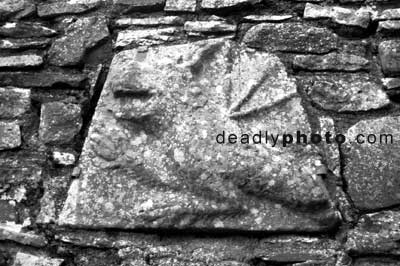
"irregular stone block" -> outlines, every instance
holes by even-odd
[[[379,44],[379,57],[383,71],[386,76],[391,76],[400,74],[400,41],[391,40],[389,41],[384,41]]]
[[[164,11],[178,11],[195,12],[196,8],[196,0],[167,0],[166,3]]]
[[[332,21],[340,25],[355,27],[359,27],[365,29],[367,29],[370,23],[371,19],[371,14],[367,10],[361,9],[355,11],[350,9],[344,8],[336,7],[333,14]]]
[[[280,22],[285,21],[293,17],[292,15],[249,15],[242,18],[246,21],[259,22]]]
[[[355,266],[395,266],[399,265],[400,262],[397,260],[395,260],[387,258],[382,258],[378,257],[376,258],[371,257],[367,258],[360,258],[355,260],[354,265]]]
[[[400,78],[386,78],[382,79],[382,81],[383,84],[385,89],[388,90],[393,90],[400,89]]]
[[[184,20],[184,19],[178,16],[166,16],[162,17],[157,17],[135,18],[123,18],[116,20],[115,24],[121,27],[134,25],[141,26],[148,26],[169,25],[183,25],[185,21]]]
[[[44,194],[40,200],[40,211],[36,219],[36,223],[42,224],[53,223],[57,221],[57,216],[63,203],[60,199],[60,195],[63,195],[68,188],[69,178],[68,176],[57,176],[44,181],[43,190],[44,188]]]
[[[161,260],[165,259],[174,260],[177,264],[172,265],[189,265],[187,264],[179,264],[184,262],[188,263],[196,261],[202,265],[211,265],[226,266],[247,264],[256,258],[261,260],[268,265],[290,264],[309,261],[328,261],[333,258],[340,255],[339,246],[337,242],[325,238],[307,237],[302,237],[289,235],[277,237],[268,237],[259,239],[242,237],[196,238],[186,236],[178,237],[165,237],[161,240],[155,235],[145,234],[137,234],[117,233],[112,235],[101,232],[91,232],[76,230],[58,232],[55,238],[65,243],[71,244],[84,247],[116,248],[120,249],[120,256],[126,262],[132,259],[145,260],[146,254],[153,254],[150,257],[150,264],[160,265]]]
[[[8,119],[17,118],[24,114],[30,110],[31,98],[30,100],[31,92],[29,89],[9,88],[0,88],[0,118],[4,119]]]
[[[115,45],[116,49],[130,45],[142,46],[140,45],[147,46],[154,45],[174,41],[179,39],[178,35],[179,31],[177,27],[170,27],[166,28],[156,29],[134,30],[127,30],[119,32]]]
[[[19,125],[15,123],[4,122],[0,122],[0,150],[4,150],[16,148],[20,146],[21,144],[21,134]]]
[[[354,111],[364,111],[381,108],[389,104],[390,102],[387,95],[382,89],[382,85],[370,79],[365,75],[348,75],[328,76],[320,75],[312,78],[303,80],[305,90],[310,97],[312,101],[326,110],[331,110],[339,112]]]
[[[400,32],[400,21],[380,21],[378,27],[377,31],[383,34],[396,34]]]
[[[1,208],[0,217],[0,225],[3,224],[15,222],[17,221],[17,211],[15,206],[15,202],[11,202],[8,200],[0,200],[0,210]],[[2,185],[2,191],[5,186],[5,184]]]
[[[61,165],[66,165],[64,166],[74,165],[76,160],[76,158],[74,154],[70,152],[54,151],[53,150],[52,157],[53,160],[56,164]]]
[[[263,0],[202,0],[201,4],[201,8],[206,9],[221,9],[226,8],[239,7],[246,4],[251,5],[253,5],[261,2]]]
[[[75,14],[79,14],[87,11],[95,7],[94,5],[77,4],[73,4],[62,2],[53,2],[55,3],[42,4],[38,5],[37,11],[39,16],[44,18],[60,16],[60,15]]]
[[[10,154],[4,158],[0,158],[0,179],[2,184],[8,184],[12,186],[10,187],[27,186],[25,187],[31,186],[37,188],[41,179],[42,174],[43,166],[46,162],[46,158],[45,154],[39,153],[24,153],[20,153]],[[21,167],[22,164],[25,167]]]
[[[13,266],[33,266],[31,265],[40,266],[59,266],[63,263],[64,259],[59,259],[41,256],[32,255],[27,253],[19,252],[18,252],[15,257],[14,261]]]
[[[237,25],[230,24],[223,21],[187,21],[184,25],[184,29],[186,32],[193,33],[218,33],[231,32],[235,32],[237,27],[235,26]]]
[[[400,8],[395,8],[397,9],[387,9],[383,11],[382,12],[378,17],[379,20],[396,20],[400,19]]]
[[[11,49],[16,50],[20,49],[39,48],[44,48],[49,45],[50,45],[51,41],[51,39],[2,39],[4,40],[0,40],[0,49]]]
[[[43,58],[40,56],[32,54],[27,54],[29,55],[20,55],[6,56],[0,57],[0,68],[26,68],[39,66],[43,64]]]
[[[35,6],[31,1],[27,0],[4,0],[0,1],[0,21],[3,21],[8,19],[11,17],[15,17],[20,18],[25,16],[31,13],[35,10]]]
[[[369,60],[359,56],[350,54],[336,53],[332,53],[325,55],[299,55],[295,57],[293,61],[293,65],[295,69],[313,71],[337,71],[350,72],[363,70],[367,70],[369,67]]]
[[[298,97],[294,80],[289,78],[282,63],[277,56],[268,53],[251,51],[225,39],[216,39],[194,43],[123,51],[114,57],[105,87],[100,98],[80,160],[81,177],[73,181],[58,223],[75,227],[108,228],[238,229],[243,230],[288,231],[321,231],[335,226],[338,217],[326,187],[319,173],[323,163],[317,146],[297,147],[274,147],[270,144],[252,145],[226,145],[216,143],[216,135],[223,132],[258,132],[268,126],[268,133],[295,132],[299,130],[307,134],[312,133],[307,117]]]
[[[88,49],[92,48],[109,36],[106,18],[101,16],[96,17],[88,17],[79,19],[72,24],[68,26],[66,35],[56,40],[51,47],[49,51],[49,60],[51,64],[59,66],[71,66],[79,64]]]
[[[22,232],[22,227],[24,226],[17,224],[8,223],[6,224],[0,224],[0,240],[5,241],[3,240],[8,240],[16,242],[24,245],[28,245],[38,247],[42,247],[46,246],[47,242],[46,238],[44,236],[35,234],[34,232]]]
[[[114,5],[123,5],[128,7],[130,12],[131,11],[146,11],[153,10],[151,11],[157,10],[161,10],[164,8],[166,0],[113,0]]]
[[[1,26],[0,27],[0,36],[7,37],[16,38],[20,38],[43,37],[49,37],[53,36],[57,34],[57,31],[54,30],[50,28],[46,27],[39,23],[22,22],[14,23],[10,23],[8,22]]]
[[[346,244],[346,249],[353,254],[364,255],[380,254],[393,255],[400,255],[400,227],[398,226],[400,223],[400,212],[390,211],[381,212],[363,215],[355,228],[349,231]]]
[[[45,71],[38,72],[0,72],[0,86],[12,86],[28,88],[33,87],[46,88],[53,87],[59,85],[68,86],[74,88],[83,88],[84,83],[87,77],[79,72]]]
[[[348,140],[343,151],[345,161],[344,168],[344,177],[348,183],[348,192],[352,199],[356,207],[362,210],[372,210],[384,208],[400,203],[400,192],[399,194],[400,181],[398,177],[399,173],[398,169],[392,166],[399,164],[400,160],[398,151],[400,148],[398,142],[400,135],[399,129],[397,126],[400,121],[400,117],[384,117],[379,118],[364,120],[357,123],[348,130],[346,135]],[[369,144],[368,139],[369,134],[375,134],[369,139],[371,142],[376,141],[376,144]],[[360,144],[357,143],[357,137],[366,143]],[[362,133],[364,136],[357,136]]]
[[[268,51],[301,52],[299,53],[311,53],[320,54],[329,52],[336,49],[338,40],[337,35],[326,29],[312,26],[305,25],[301,23],[281,23],[277,24],[271,23],[262,23],[250,28],[244,36],[243,41],[250,47],[261,49]]]
[[[360,9],[356,10],[352,9],[339,7],[335,6],[322,6],[310,3],[307,3],[305,7],[304,14],[304,19],[322,19],[327,18],[332,19],[332,21],[340,25],[354,27],[359,27],[365,29],[367,29],[370,23],[371,19],[371,14],[368,10],[364,9]]]
[[[67,104],[60,102],[50,102],[42,105],[41,112],[39,134],[40,138],[43,142],[48,144],[53,143],[57,143],[62,144],[71,142],[78,133],[82,125],[81,109],[79,105],[73,104]]]

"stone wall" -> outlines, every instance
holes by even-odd
[[[396,0],[128,0],[0,0],[0,265],[136,266],[149,265],[227,266],[306,265],[400,266],[400,108],[400,2]],[[341,145],[315,144],[286,147],[274,147],[215,144],[215,134],[224,130],[232,132],[250,132],[258,129],[278,133],[301,131],[308,134],[328,131],[344,135],[350,140]],[[394,143],[357,144],[353,139],[358,134],[393,134]]]

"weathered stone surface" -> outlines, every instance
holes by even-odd
[[[47,241],[45,237],[41,235],[38,235],[32,232],[23,232],[22,230],[22,226],[23,225],[7,223],[9,224],[0,224],[0,240],[8,240],[20,243],[25,245],[29,245],[37,247],[44,247],[47,243]]]
[[[121,228],[185,228],[258,230],[275,231],[314,231],[325,230],[334,226],[337,220],[337,213],[333,209],[329,194],[319,174],[322,163],[317,147],[312,146],[274,147],[270,144],[253,145],[235,145],[217,144],[215,139],[218,132],[258,132],[268,125],[269,133],[293,132],[300,130],[308,134],[311,130],[306,115],[297,96],[295,81],[288,77],[283,65],[277,57],[267,53],[250,51],[223,38],[182,45],[123,51],[114,58],[108,78],[96,111],[80,162],[82,171],[80,179],[74,180],[58,224],[80,227],[100,228],[104,227]]]
[[[289,52],[312,53],[319,54],[329,52],[337,48],[337,35],[326,29],[312,26],[305,25],[300,23],[282,23],[278,24],[268,23],[261,23],[249,29],[242,40],[250,47],[262,49],[268,51],[282,51]]]
[[[0,150],[4,150],[16,148],[20,146],[21,144],[21,134],[19,125],[15,123],[4,122],[0,122]]]
[[[184,25],[184,29],[186,32],[193,33],[222,33],[229,32],[227,33],[235,32],[237,27],[233,24],[230,24],[224,21],[187,21]]]
[[[359,27],[365,29],[367,29],[370,23],[371,19],[371,13],[365,9],[361,9],[357,10],[335,6],[322,6],[310,3],[307,3],[305,7],[304,14],[304,19],[322,19],[327,18],[332,19],[332,21],[340,25],[347,26],[355,27]]]
[[[196,0],[167,0],[166,3],[164,11],[178,11],[195,12],[196,8]]]
[[[8,22],[1,26],[0,27],[0,36],[6,37],[19,38],[43,37],[48,37],[53,36],[57,34],[57,31],[54,30],[50,28],[43,26],[43,24],[37,23],[24,22],[14,23],[10,23]]]
[[[383,84],[385,89],[388,90],[395,90],[400,89],[400,78],[386,78],[382,79],[382,81]]]
[[[367,70],[369,67],[369,60],[365,58],[356,55],[339,53],[330,53],[326,55],[299,55],[294,58],[293,63],[294,68],[302,70],[317,71],[335,71],[350,72],[363,70]]]
[[[31,92],[29,89],[11,88],[0,88],[0,119],[6,119],[17,118],[29,111],[31,102],[30,98]]]
[[[69,178],[70,177],[62,175],[63,176],[56,176],[44,181],[43,190],[44,188],[44,194],[40,201],[40,211],[36,219],[36,223],[43,224],[52,223],[56,222],[58,214],[61,208],[63,201],[60,197],[60,195],[63,195],[68,188]]]
[[[130,11],[138,11],[157,10],[162,10],[165,5],[165,0],[113,0],[114,5],[121,5],[128,6]]]
[[[285,21],[293,17],[292,15],[249,15],[242,18],[246,21],[263,22],[278,22]]]
[[[134,25],[139,26],[148,26],[169,25],[184,25],[184,19],[178,16],[166,16],[162,17],[156,17],[134,18],[122,18],[115,21],[116,25],[121,27]]]
[[[27,68],[32,67],[39,66],[43,64],[43,58],[40,56],[33,54],[29,54],[25,55],[18,55],[6,56],[0,57],[0,68]]]
[[[53,44],[49,51],[49,58],[51,64],[59,66],[69,66],[76,65],[80,63],[87,50],[95,46],[100,42],[109,36],[106,17],[97,16],[95,17],[80,18],[72,24],[68,26],[66,35],[56,40]]]
[[[50,39],[4,39],[0,40],[0,49],[10,49],[15,50],[19,49],[38,48],[43,48],[49,45],[50,45],[51,41]]]
[[[50,87],[54,87],[59,85],[72,87],[75,88],[82,88],[84,83],[86,79],[86,76],[78,72],[61,72],[51,71],[45,70],[47,71],[33,72],[0,72],[0,86],[11,86],[27,88],[34,87],[46,88]]]
[[[79,105],[73,104],[68,104],[60,102],[50,102],[42,105],[41,112],[39,134],[41,140],[45,143],[66,143],[71,142],[80,130],[82,124],[81,109]]]
[[[141,46],[141,45],[146,46],[154,45],[174,41],[179,39],[179,29],[175,27],[167,27],[169,28],[155,29],[133,30],[127,30],[119,32],[115,45],[118,48],[128,46],[128,45]]]
[[[355,260],[354,265],[355,266],[398,266],[400,262],[397,260],[386,258],[382,258],[378,257],[376,258],[371,257],[367,258],[360,258]]]
[[[13,16],[17,17],[17,18],[26,16],[27,15],[33,12],[35,8],[35,6],[31,1],[27,0],[0,0],[0,21],[3,21]]]
[[[390,211],[381,212],[363,215],[354,229],[349,232],[346,244],[346,249],[353,254],[362,255],[382,254],[391,255],[400,255],[400,212]]]
[[[54,151],[53,150],[52,157],[53,161],[57,164],[62,165],[66,165],[66,166],[70,165],[74,165],[76,158],[74,154],[70,152],[56,151],[58,150]]]
[[[378,27],[377,31],[384,34],[396,34],[400,32],[400,21],[380,21]]]
[[[379,20],[396,20],[400,19],[400,8],[395,8],[397,9],[387,9],[383,11],[382,12],[378,17]]]
[[[43,256],[39,256],[21,252],[18,252],[15,257],[13,265],[14,266],[59,266],[63,263],[63,259],[52,258]]]
[[[47,18],[50,17],[54,17],[62,15],[73,14],[77,14],[85,12],[95,7],[95,5],[77,4],[71,4],[67,2],[56,2],[52,3],[47,3],[38,5],[37,11],[40,18],[41,17]]]
[[[386,94],[382,89],[382,85],[370,79],[365,75],[352,75],[326,76],[323,75],[319,76],[315,76],[304,81],[304,87],[311,100],[326,110],[331,110],[339,112],[352,111],[365,111],[373,109],[378,109],[383,107],[390,103],[390,102]]]
[[[246,4],[250,4],[253,5],[261,2],[263,0],[202,0],[201,5],[202,8],[205,9],[219,9],[226,8],[239,7]]]
[[[384,41],[379,44],[379,57],[384,74],[388,76],[396,75],[400,74],[400,41],[391,40],[389,41]]]
[[[201,263],[196,265],[247,265],[256,258],[262,259],[264,263],[268,265],[283,264],[289,264],[310,261],[326,261],[340,254],[338,243],[325,238],[305,237],[291,236],[271,237],[259,239],[254,238],[238,237],[205,238],[177,237],[165,237],[161,240],[155,235],[151,235],[119,233],[111,235],[100,232],[74,231],[64,231],[56,235],[56,239],[66,243],[84,247],[116,248],[120,249],[119,255],[126,262],[130,259],[135,259],[142,262],[146,257],[150,258],[150,264],[159,265],[166,265],[161,263],[163,259],[175,261],[175,265],[193,265],[186,263]]]
[[[398,164],[400,160],[399,155],[399,145],[398,140],[400,136],[398,125],[400,117],[384,117],[382,118],[370,119],[358,122],[348,130],[347,135],[348,141],[344,150],[345,167],[344,168],[344,176],[348,183],[348,192],[357,208],[364,210],[371,210],[388,207],[400,203],[400,192],[399,194],[400,181],[398,177],[398,169],[394,166]],[[367,143],[367,138],[369,134],[375,134],[377,143],[373,144]],[[358,144],[356,139],[358,134],[363,134],[364,136],[359,137],[359,141],[365,141],[365,144]],[[370,137],[370,141],[373,141],[373,137]],[[392,144],[391,138],[388,134],[392,135]]]

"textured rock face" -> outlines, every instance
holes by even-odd
[[[377,213],[365,215],[362,216],[356,228],[349,232],[346,247],[351,252],[359,255],[368,254],[375,254],[398,255],[400,254],[400,230],[399,226],[400,220],[400,213],[393,211],[385,211]]]
[[[28,15],[34,11],[35,9],[34,5],[31,1],[27,0],[1,0],[0,3],[0,21],[3,21],[11,17],[15,17],[19,18]]]
[[[310,134],[310,127],[304,110],[297,95],[294,80],[287,76],[284,66],[276,56],[263,52],[255,52],[223,39],[218,39],[185,45],[154,48],[147,51],[131,50],[122,52],[115,57],[90,130],[80,162],[82,170],[81,179],[74,181],[70,189],[68,198],[59,219],[60,224],[82,227],[153,228],[214,228],[277,231],[295,230],[315,231],[328,229],[336,223],[336,213],[332,208],[330,196],[319,173],[322,166],[321,153],[317,147],[287,147],[267,145],[216,144],[216,136],[224,131],[229,133],[258,132],[268,126],[269,133],[291,132],[295,135],[296,129]],[[303,213],[298,213],[297,208],[305,209]]]
[[[358,74],[336,75],[337,76],[316,75],[311,78],[300,79],[306,92],[310,97],[312,101],[324,109],[340,112],[353,111],[364,111],[381,108],[389,104],[390,102],[387,95],[381,88],[384,86],[371,79],[366,75]]]
[[[288,52],[311,53],[319,54],[328,52],[334,50],[337,46],[337,35],[324,28],[320,28],[297,23],[282,23],[278,24],[270,23],[261,23],[249,29],[249,31],[244,36],[243,40],[249,47],[258,48],[268,51],[281,51]]]
[[[388,76],[392,76],[395,75],[400,74],[400,42],[396,41],[392,40],[394,41],[383,41],[379,46],[379,56],[384,74]]]
[[[371,210],[383,208],[398,204],[400,203],[400,192],[399,194],[400,183],[398,169],[396,166],[400,160],[398,151],[399,147],[398,141],[400,134],[398,127],[399,121],[399,117],[383,117],[385,118],[372,119],[359,122],[353,126],[348,130],[347,135],[350,141],[344,150],[344,157],[345,161],[344,176],[348,182],[348,191],[356,207],[363,210]],[[375,138],[370,136],[370,142],[377,141],[373,144],[368,144],[368,134],[375,134]],[[358,134],[364,134],[358,138],[360,142],[365,141],[365,144],[357,144],[357,138]]]
[[[293,64],[296,69],[315,71],[339,71],[350,72],[364,70],[368,69],[369,65],[369,61],[362,57],[355,55],[349,54],[345,54],[332,53],[325,55],[299,55],[294,58]]]
[[[3,119],[17,118],[27,112],[30,108],[31,100],[30,101],[31,92],[29,89],[9,88],[0,88],[0,118]]]
[[[90,17],[88,18],[79,19],[68,27],[67,31],[67,35],[55,41],[49,51],[50,63],[59,66],[69,66],[79,64],[87,49],[91,48],[109,36],[109,33],[106,20],[104,17]]]
[[[80,129],[82,124],[81,112],[81,108],[77,105],[73,104],[66,104],[59,102],[54,102],[50,103],[47,103],[42,106],[41,115],[39,134],[42,141],[46,143],[66,143],[70,142],[76,136]]]
[[[202,0],[201,5],[202,8],[207,9],[217,9],[226,8],[237,7],[246,4],[254,4],[259,3],[262,1],[260,0],[221,0],[217,1],[213,0]]]
[[[166,3],[165,7],[165,11],[185,11],[194,12],[196,9],[196,0],[167,0]]]
[[[0,122],[0,151],[19,147],[21,144],[21,134],[19,125],[15,123],[4,122]]]
[[[59,266],[63,263],[64,259],[59,259],[41,256],[38,256],[26,253],[18,252],[15,258],[15,260],[13,266],[33,266],[31,265],[38,266]]]
[[[18,23],[8,23],[10,22],[6,23],[0,27],[0,36],[10,37],[15,38],[41,37],[45,37],[54,36],[57,32],[54,30],[50,28],[46,27],[39,23],[20,22]]]

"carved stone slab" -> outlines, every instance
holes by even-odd
[[[338,217],[327,189],[320,174],[323,164],[320,150],[315,146],[288,146],[265,144],[218,144],[215,137],[224,131],[228,134],[256,133],[267,130],[269,134],[295,133],[299,130],[306,134],[311,132],[306,113],[297,94],[294,80],[287,75],[285,68],[277,56],[269,53],[250,50],[226,39],[216,39],[188,44],[124,51],[115,56],[88,135],[80,161],[82,172],[81,177],[72,183],[66,203],[59,219],[59,224],[77,227],[104,228],[130,228],[223,229],[277,231],[316,231],[328,229],[335,225]]]

